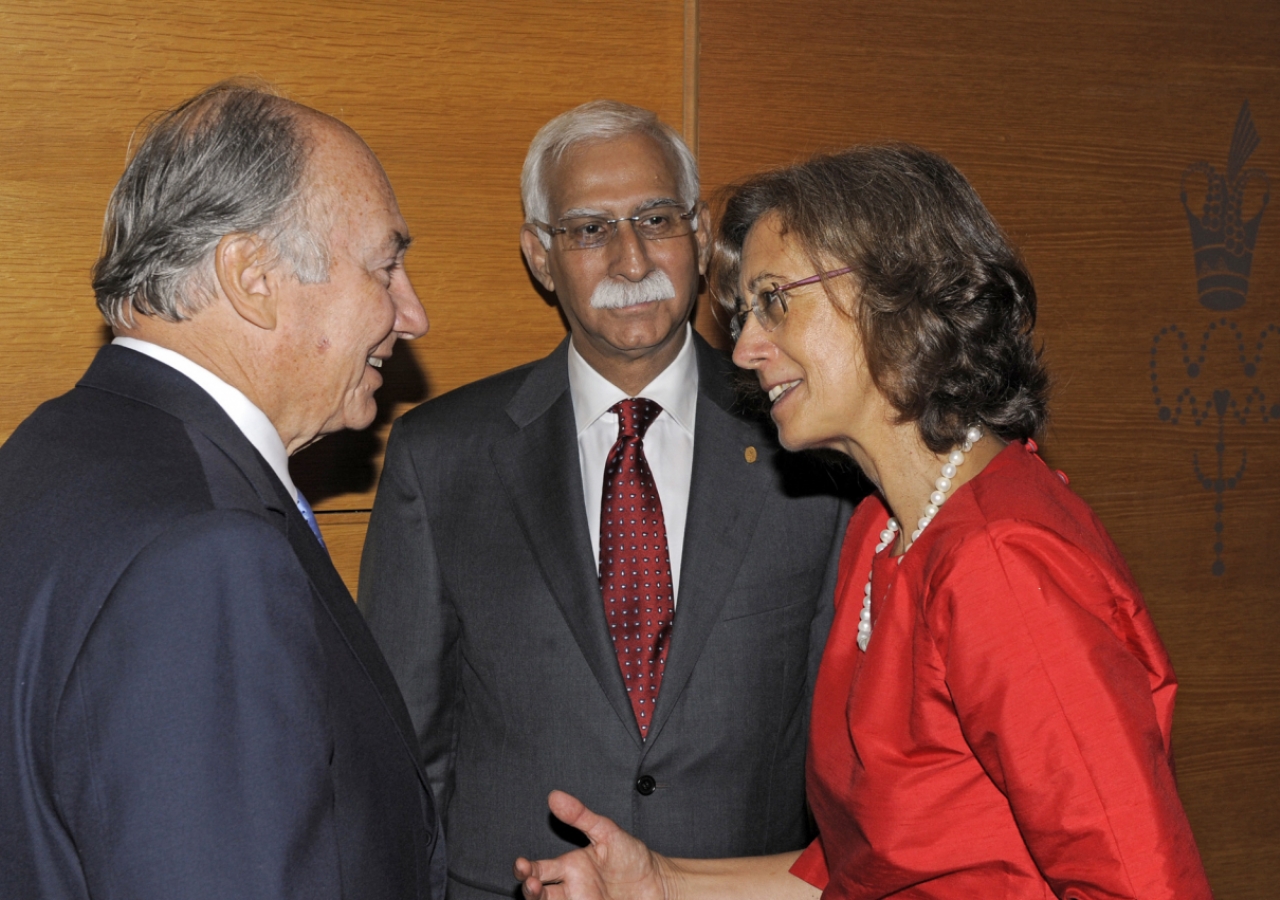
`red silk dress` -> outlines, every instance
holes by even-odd
[[[875,556],[871,615],[874,629],[865,655],[856,646],[857,625],[875,546],[889,514],[877,495],[864,500],[851,521],[842,552],[836,614],[816,685],[807,766],[808,797],[821,833],[790,870],[832,898],[932,898],[956,900],[1019,898],[1123,898],[1196,900],[1212,897],[1174,781],[1169,737],[1177,682],[1134,579],[1099,520],[1025,444],[1007,446],[978,477],[958,488],[900,563],[887,550]]]

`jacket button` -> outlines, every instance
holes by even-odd
[[[647,796],[652,794],[656,789],[656,782],[654,778],[648,775],[644,775],[637,779],[635,786],[636,791],[642,795]]]

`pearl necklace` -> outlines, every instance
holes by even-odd
[[[983,436],[982,427],[974,425],[969,428],[960,447],[951,451],[934,484],[935,490],[931,493],[923,515],[919,520],[907,547],[897,560],[900,565],[906,552],[933,520],[950,491],[959,466],[963,464],[966,455]],[[884,551],[895,538],[900,529],[899,523],[891,516],[888,520],[886,527],[879,535],[880,541],[876,546],[871,570],[868,574],[858,628],[857,643],[859,649],[866,652],[872,632],[871,611],[872,578],[874,571],[874,556]]]

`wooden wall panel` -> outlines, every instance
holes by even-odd
[[[144,117],[225,76],[254,73],[356,127],[382,158],[417,239],[408,266],[432,320],[432,333],[389,363],[376,429],[325,439],[294,461],[345,578],[353,580],[386,428],[394,415],[425,398],[545,353],[564,334],[559,315],[533,291],[518,253],[518,171],[527,142],[544,120],[580,102],[606,95],[651,107],[671,123],[693,123],[708,189],[766,166],[859,141],[909,139],[941,151],[962,167],[1025,252],[1041,288],[1041,332],[1057,378],[1054,421],[1045,450],[1107,522],[1145,590],[1183,681],[1176,733],[1181,790],[1220,899],[1269,898],[1280,875],[1280,637],[1280,486],[1267,475],[1280,467],[1280,334],[1265,329],[1280,324],[1280,211],[1263,213],[1245,305],[1221,315],[1199,304],[1191,239],[1179,195],[1184,170],[1201,160],[1223,172],[1237,112],[1246,98],[1261,141],[1247,165],[1280,176],[1280,8],[1268,0],[1249,0],[1221,9],[1202,0],[1160,3],[924,2],[701,0],[697,22],[684,24],[693,1],[617,2],[531,6],[511,0],[394,4],[381,0],[173,7],[156,2],[0,2],[0,441],[41,401],[69,389],[105,338],[87,285],[106,199],[123,166],[131,129]],[[1194,479],[1191,454],[1216,459],[1218,417],[1162,423],[1151,391],[1151,347],[1160,330],[1176,323],[1197,348],[1213,322],[1205,366],[1192,382],[1202,407],[1218,391],[1266,393],[1242,421],[1226,415],[1222,444],[1246,471],[1221,497]],[[684,41],[699,47],[697,108],[681,100]],[[1232,324],[1246,336],[1247,356],[1262,361],[1245,375],[1229,336]],[[1162,356],[1159,376],[1176,394],[1180,366]],[[1214,553],[1215,502],[1222,499],[1222,554]],[[645,54],[601,53],[603,33],[608,47],[645,47]],[[716,328],[703,308],[700,330]]]
[[[519,252],[519,171],[529,139],[547,119],[579,103],[604,96],[648,106],[678,127],[682,120],[683,0],[659,0],[641,5],[609,0],[592,4],[589,16],[577,4],[530,4],[513,0],[436,0],[430,3],[345,0],[171,4],[150,0],[0,0],[0,362],[0,442],[41,401],[69,390],[107,336],[94,307],[87,274],[96,257],[105,202],[125,163],[131,132],[144,117],[226,77],[249,73],[269,80],[293,98],[338,116],[360,132],[383,161],[415,238],[407,265],[431,319],[431,332],[388,364],[378,423],[370,433],[332,436],[297,456],[293,466],[298,482],[313,500],[327,529],[357,530],[336,543],[334,559],[353,585],[363,526],[336,511],[368,510],[387,428],[393,417],[425,398],[545,354],[565,333],[559,314],[533,290]],[[613,51],[644,46],[644,54]]]
[[[1238,113],[1247,98],[1260,142],[1246,165],[1280,181],[1280,7],[1271,0],[1246,0],[1225,7],[1202,0],[1103,2],[908,0],[896,3],[829,0],[787,5],[759,0],[700,0],[699,140],[704,179],[711,188],[766,166],[858,142],[906,139],[942,152],[964,170],[1030,261],[1041,297],[1041,334],[1057,382],[1046,456],[1099,512],[1129,560],[1173,657],[1182,684],[1175,732],[1180,788],[1219,899],[1272,898],[1280,877],[1280,530],[1280,333],[1280,209],[1265,210],[1256,242],[1247,302],[1233,311],[1212,312],[1200,303],[1191,235],[1180,196],[1184,170],[1202,160],[1223,174]],[[1210,330],[1204,365],[1192,378],[1168,335],[1162,339],[1156,382],[1166,403],[1186,385],[1192,388],[1204,420],[1194,426],[1188,399],[1178,424],[1161,420],[1153,394],[1151,358],[1156,335],[1174,323],[1188,336],[1194,356]],[[1220,440],[1229,477],[1245,462],[1239,482],[1220,493],[1201,484],[1192,466],[1195,453],[1214,479]],[[1262,207],[1263,181],[1257,178],[1245,191],[1246,219]],[[1220,554],[1214,551],[1216,502],[1223,504]],[[1214,391],[1228,406],[1219,439]],[[1204,203],[1193,192],[1189,202],[1198,215]]]

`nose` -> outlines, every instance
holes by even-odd
[[[732,357],[734,363],[739,367],[745,369],[759,369],[774,353],[776,348],[754,314],[746,316],[742,330],[734,346]]]
[[[639,281],[649,274],[653,267],[648,255],[647,242],[635,231],[635,222],[628,220],[616,223],[617,232],[607,246],[611,255],[609,271],[610,276],[622,276],[633,282]]]
[[[401,269],[396,273],[397,277],[392,286],[391,294],[396,312],[394,328],[397,337],[402,340],[410,340],[423,336],[429,329],[429,321],[424,307],[415,291],[409,278]]]

